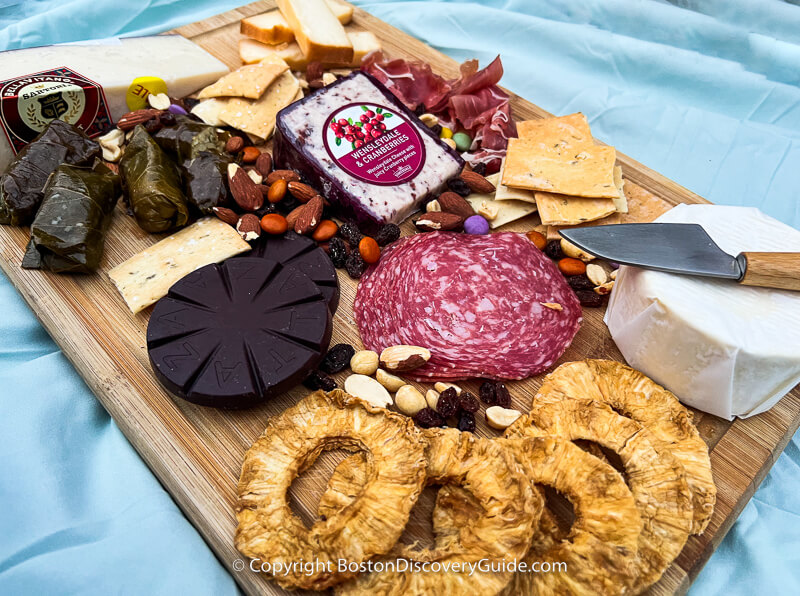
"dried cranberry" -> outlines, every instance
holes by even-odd
[[[511,398],[510,394],[508,390],[504,384],[500,382],[496,382],[495,385],[496,405],[505,408],[510,408],[511,404]]]
[[[330,348],[328,352],[320,364],[319,369],[326,373],[337,373],[342,371],[349,365],[350,361],[355,353],[353,346],[344,343],[340,343]]]
[[[443,426],[445,422],[443,418],[433,409],[426,407],[419,411],[413,418],[418,425],[423,428],[430,428]]]
[[[497,401],[495,383],[492,381],[486,381],[482,383],[479,389],[479,394],[480,398],[487,406],[491,406],[496,405]]]
[[[348,253],[345,242],[341,238],[335,237],[329,241],[329,248],[328,253],[333,264],[337,268],[343,268],[346,262]]]
[[[462,393],[459,397],[460,401],[460,408],[464,411],[474,413],[478,411],[480,407],[480,405],[477,399],[474,395],[467,391],[462,391]]]
[[[550,258],[554,260],[559,260],[565,257],[565,256],[561,248],[561,244],[559,240],[550,240],[547,244],[543,252]]]
[[[363,236],[363,235],[356,224],[351,222],[343,223],[339,228],[339,234],[351,247],[356,248]]]
[[[487,167],[485,162],[479,162],[473,166],[472,167],[472,171],[482,176],[486,174],[486,169]]]
[[[379,246],[385,246],[399,239],[401,231],[399,227],[395,224],[390,223],[382,226],[375,235],[374,238]]]
[[[445,418],[451,417],[457,414],[461,407],[460,400],[455,388],[450,387],[441,393],[438,400],[436,409],[441,416]]]
[[[463,432],[474,432],[476,428],[476,422],[473,413],[466,411],[461,411],[458,420],[457,429]]]
[[[358,251],[354,250],[347,258],[345,264],[345,269],[352,279],[359,279],[367,269],[368,265],[363,259]]]
[[[587,307],[599,307],[603,305],[604,301],[604,296],[598,294],[592,290],[577,290],[575,293],[581,305]]]
[[[450,190],[458,194],[463,197],[467,196],[471,193],[471,189],[463,179],[458,176],[452,178],[447,181],[447,185]]]
[[[319,370],[314,370],[309,373],[303,381],[303,385],[307,388],[313,391],[321,389],[327,392],[337,388],[336,382],[327,374]]]
[[[578,275],[566,276],[567,282],[573,290],[593,290],[595,286],[594,285],[585,274]]]

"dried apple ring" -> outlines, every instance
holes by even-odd
[[[690,413],[678,400],[676,396],[643,374],[617,361],[590,359],[563,364],[546,377],[542,386],[534,400],[536,404],[562,401],[564,397],[601,402],[623,415],[636,421],[649,430],[655,438],[655,449],[668,449],[683,466],[689,487],[692,492],[694,511],[693,534],[701,534],[710,521],[716,499],[716,487],[713,480],[708,449],[692,422]]]
[[[607,409],[603,403],[568,400],[540,405],[535,401],[530,415],[519,418],[504,434],[509,438],[553,435],[572,440],[587,440],[603,446],[617,453],[620,457],[643,524],[643,529],[638,539],[638,551],[633,563],[636,580],[633,586],[636,592],[643,590],[658,580],[666,569],[681,551],[691,531],[693,520],[692,496],[682,466],[668,450],[657,450],[654,446],[655,439],[649,431],[637,422]],[[518,574],[517,586],[524,591],[526,580],[523,574]]]
[[[281,414],[270,418],[265,431],[246,453],[238,487],[236,546],[244,555],[260,561],[263,569],[283,587],[322,590],[353,576],[355,572],[338,569],[339,558],[358,563],[391,550],[401,534],[424,484],[426,468],[425,448],[427,443],[409,418],[374,407],[339,390],[327,394],[320,391],[311,394]],[[287,498],[287,491],[295,477],[314,462],[323,449],[364,450],[366,456],[365,477],[358,495],[351,503],[309,528],[291,511]],[[314,561],[313,571],[297,565],[296,561]],[[280,573],[271,573],[264,564],[284,566]]]
[[[479,513],[467,523],[436,543],[434,548],[419,550],[399,543],[390,556],[373,558],[371,564],[385,564],[403,560],[411,560],[426,568],[402,570],[398,569],[369,571],[348,582],[335,587],[336,594],[445,594],[451,595],[498,594],[511,580],[514,568],[502,569],[500,564],[520,560],[527,550],[543,507],[543,500],[522,474],[519,465],[511,453],[497,441],[478,438],[470,433],[462,433],[454,429],[432,429],[424,432],[429,444],[427,450],[427,484],[459,485],[469,492]],[[358,484],[362,479],[364,466],[359,457],[354,456],[344,460],[337,468],[322,499],[319,512],[323,515],[331,515],[333,507],[349,502],[353,495],[358,494]],[[466,565],[489,560],[495,567],[477,568],[471,575]],[[465,565],[458,571],[445,571],[443,565]]]

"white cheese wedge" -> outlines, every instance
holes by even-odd
[[[288,23],[279,10],[275,9],[271,11],[243,19],[240,28],[242,34],[266,44],[274,44],[288,43],[294,41],[295,35]],[[332,12],[342,25],[346,25],[351,21],[353,13],[353,7],[336,0],[324,0]]]
[[[497,214],[494,218],[489,220],[490,228],[494,229],[527,216],[536,211],[536,204],[525,201],[510,199],[505,199],[501,201],[496,199],[495,193],[471,193],[466,199],[477,213],[481,208],[484,203],[492,210],[497,209]],[[500,179],[500,174],[494,174],[486,177],[499,191],[500,185],[499,181]]]
[[[501,182],[505,165],[505,159],[503,159],[501,163],[501,167],[499,171],[498,181],[496,185],[495,200],[500,201],[507,200],[524,201],[533,204],[535,211],[536,207],[536,200],[533,191],[529,190],[509,187],[502,184]]]
[[[800,381],[800,293],[743,286],[731,281],[677,275],[621,266],[605,318],[612,336],[628,363],[666,387],[688,405],[723,418],[748,417],[768,410]],[[656,222],[699,223],[723,250],[733,255],[743,251],[800,251],[800,232],[752,208],[699,205],[680,205],[659,217]]]
[[[110,117],[115,122],[127,112],[126,95],[134,78],[149,76],[163,78],[172,97],[184,97],[217,80],[229,70],[223,63],[189,40],[178,35],[154,36],[84,42],[76,44],[47,46],[0,53],[0,80],[4,81],[65,67],[102,86]],[[23,92],[30,96],[21,103],[23,121],[41,130],[51,118],[47,118],[43,106],[38,102],[36,85],[55,85],[53,79],[23,86]],[[58,104],[64,107],[60,117],[71,123],[81,122],[83,110],[88,104],[82,91],[75,86],[67,85],[61,89],[65,102]],[[5,170],[15,154],[5,134],[0,133],[0,174]]]
[[[241,60],[246,64],[252,64],[271,57],[276,56],[282,59],[295,71],[305,71],[309,61],[296,42],[272,46],[247,38],[239,40],[239,52]],[[366,56],[370,53],[381,49],[381,44],[375,34],[369,31],[348,31],[347,36],[353,47],[353,60],[348,66],[356,67],[360,66]],[[341,67],[343,65],[333,65]]]
[[[278,8],[294,32],[296,41],[309,61],[317,61],[326,63],[349,64],[353,58],[353,51],[352,44],[348,38],[342,25],[324,0],[277,0]]]

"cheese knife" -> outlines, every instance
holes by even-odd
[[[584,251],[597,257],[622,264],[673,273],[734,280],[744,285],[800,291],[800,253],[778,252],[743,252],[734,257],[720,249],[703,228],[697,224],[659,223],[641,224],[617,224],[565,229],[559,232],[562,237]]]

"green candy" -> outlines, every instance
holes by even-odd
[[[456,145],[456,149],[461,152],[468,151],[472,143],[471,137],[467,134],[463,132],[459,132],[454,134],[452,138]]]

